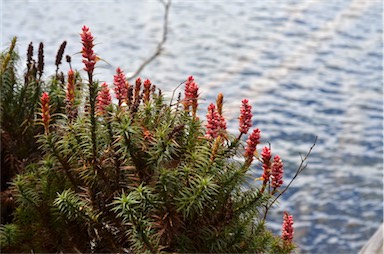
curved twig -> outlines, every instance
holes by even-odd
[[[165,0],[159,0],[164,6],[165,10],[164,15],[164,19],[163,28],[162,39],[158,44],[155,52],[149,57],[139,66],[137,70],[127,77],[127,80],[130,81],[134,78],[139,75],[144,68],[158,56],[160,55],[163,49],[163,45],[164,45],[167,39],[168,29],[168,25],[169,9],[171,4],[171,0],[163,1]]]
[[[176,90],[188,80],[184,80],[186,81],[181,82],[179,85],[174,88],[170,102],[170,106],[172,106],[172,104]]]
[[[318,137],[319,136],[316,136],[313,144],[310,148],[306,154],[304,159],[300,153],[301,161],[301,162],[295,174],[291,180],[288,184],[284,189],[284,190],[280,192],[270,204],[265,206],[266,210],[263,219],[265,221],[268,211],[277,200],[279,197],[285,193],[296,178],[307,166],[307,163],[305,163],[312,151],[316,144]]]

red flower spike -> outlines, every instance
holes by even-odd
[[[216,106],[212,103],[211,103],[208,108],[208,112],[206,116],[207,117],[206,132],[206,136],[209,140],[210,139],[216,138],[219,134],[220,124],[220,117],[216,109]]]
[[[281,159],[278,155],[276,155],[271,166],[271,187],[275,188],[279,188],[283,183],[283,179],[282,181],[283,175],[283,163]]]
[[[251,110],[252,112],[252,106],[250,106],[248,101],[247,99],[243,99],[242,101],[242,105],[240,110],[239,123],[239,129],[241,134],[247,134],[249,130],[252,125],[252,115]]]
[[[81,51],[83,59],[83,64],[84,62],[85,66],[84,70],[88,72],[91,75],[93,72],[95,64],[97,60],[97,56],[95,55],[93,50],[94,44],[93,45],[94,38],[88,27],[84,26],[83,25],[81,36],[81,38],[83,46],[82,51]]]
[[[97,101],[97,109],[98,113],[102,115],[106,115],[107,114],[107,110],[106,109],[112,102],[110,92],[107,83],[104,82],[101,86],[101,90],[98,92]]]
[[[144,89],[143,91],[144,95],[144,99],[143,97],[144,102],[149,102],[151,89],[151,85],[152,85],[150,81],[150,79],[149,81],[148,79],[144,81]]]
[[[137,102],[140,98],[140,93],[142,82],[141,78],[140,77],[136,79],[135,84],[135,95],[134,93],[135,102]]]
[[[48,93],[47,92],[43,92],[42,96],[41,96],[40,100],[42,107],[42,118],[44,126],[46,133],[50,132],[49,131],[50,113],[49,108],[50,98]]]
[[[294,231],[293,224],[294,224],[293,220],[293,216],[288,214],[287,212],[284,212],[282,230],[282,236],[281,236],[284,241],[291,243],[293,239]]]
[[[246,159],[248,162],[248,163],[252,162],[254,154],[256,150],[256,146],[260,143],[260,135],[261,131],[257,128],[255,129],[254,129],[252,133],[247,140],[247,145],[245,155]]]
[[[114,89],[115,95],[118,100],[118,105],[121,106],[124,101],[126,101],[128,89],[128,85],[124,72],[119,68],[117,68],[116,71],[116,75],[114,75]]]
[[[198,105],[198,86],[194,81],[194,80],[193,76],[189,76],[187,80],[185,86],[185,100],[184,105],[186,110],[190,110],[188,109],[192,106],[193,117],[194,116],[196,116],[196,113]]]
[[[268,147],[264,147],[261,154],[262,156],[263,166],[262,164],[263,172],[262,178],[264,179],[264,183],[268,182],[270,177],[270,167],[271,151]]]

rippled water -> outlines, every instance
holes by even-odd
[[[309,160],[309,167],[286,194],[271,216],[269,227],[279,233],[283,209],[294,214],[296,231],[295,239],[303,253],[356,253],[383,221],[383,139],[382,32],[382,4],[380,0],[295,1],[180,1],[174,0],[171,7],[169,36],[163,54],[144,70],[142,77],[149,78],[165,90],[171,90],[188,76],[193,75],[202,88],[202,109],[221,91],[225,96],[225,114],[231,120],[229,127],[235,132],[237,127],[237,114],[241,99],[247,96],[252,102],[254,114],[254,124],[261,129],[265,142],[270,141],[274,152],[285,158],[287,176],[292,176],[300,161],[299,153],[305,153],[312,144],[316,135],[320,138]],[[98,70],[100,80],[111,81],[114,70],[118,65],[128,72],[133,70],[152,52],[161,35],[163,8],[157,1],[90,1],[78,3],[74,1],[2,1],[2,50],[13,35],[19,36],[19,50],[23,55],[29,42],[33,41],[36,48],[40,41],[45,43],[48,74],[54,73],[53,63],[57,49],[64,39],[68,41],[67,54],[73,55],[74,61],[80,63],[80,44],[78,35],[83,24],[90,26],[98,43],[96,50],[106,62]]]

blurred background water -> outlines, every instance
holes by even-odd
[[[383,221],[383,127],[382,40],[382,0],[348,0],[224,1],[189,1],[173,0],[170,11],[168,40],[162,54],[141,73],[141,77],[148,78],[165,91],[170,91],[192,74],[201,88],[201,116],[209,102],[213,102],[218,92],[225,94],[225,113],[230,131],[237,132],[237,116],[242,97],[250,99],[253,107],[254,125],[261,129],[264,143],[271,142],[273,153],[281,155],[285,161],[286,183],[292,177],[301,160],[299,154],[305,154],[318,135],[317,144],[309,159],[309,166],[288,191],[270,216],[268,227],[279,234],[283,210],[293,213],[295,221],[295,240],[303,253],[356,253]],[[127,72],[133,72],[154,50],[161,37],[164,10],[159,1],[117,1],[52,1],[2,0],[2,24],[1,49],[5,49],[13,35],[18,37],[18,50],[24,60],[28,42],[34,42],[36,53],[39,41],[45,43],[46,76],[53,74],[56,51],[64,39],[68,41],[66,53],[73,57],[74,67],[81,70],[81,47],[79,35],[84,24],[90,27],[96,39],[95,51],[106,61],[98,63],[97,78],[111,83],[117,65]],[[261,174],[261,169],[255,169],[255,178]],[[68,67],[63,63],[62,71],[67,71]]]

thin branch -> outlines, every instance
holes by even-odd
[[[128,78],[127,76],[128,81],[130,81],[139,75],[144,68],[150,63],[158,56],[160,55],[163,49],[163,47],[167,39],[168,29],[168,25],[169,9],[171,4],[171,0],[167,0],[167,3],[163,0],[159,0],[164,6],[165,11],[164,14],[163,31],[162,35],[162,39],[158,44],[155,52],[142,63],[135,72],[133,72]]]
[[[179,85],[174,88],[170,102],[170,106],[174,105],[172,104],[176,90],[188,80],[184,80],[186,81],[181,82]]]
[[[301,162],[294,176],[288,184],[284,189],[284,190],[280,192],[270,204],[266,206],[266,209],[263,220],[265,220],[267,215],[268,211],[277,200],[279,197],[285,193],[296,178],[307,166],[308,165],[306,162],[308,158],[316,144],[318,137],[319,136],[316,136],[313,144],[308,151],[304,158],[303,158],[301,154],[300,153],[301,161]]]

